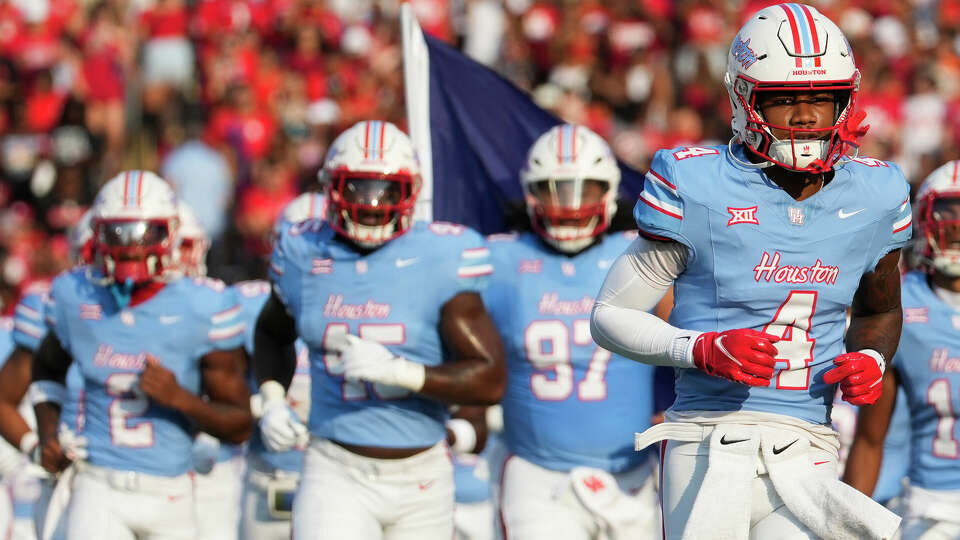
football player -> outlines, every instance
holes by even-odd
[[[591,332],[602,347],[642,362],[675,367],[677,397],[663,422],[636,439],[638,449],[661,440],[663,524],[666,538],[734,538],[891,537],[900,518],[838,480],[838,436],[830,425],[830,405],[838,383],[844,400],[860,406],[878,400],[885,366],[896,350],[901,327],[898,256],[911,235],[908,185],[897,165],[870,158],[848,157],[865,131],[855,105],[860,77],[850,46],[839,28],[811,5],[781,3],[753,14],[735,37],[728,56],[726,84],[733,109],[733,137],[726,146],[677,148],[657,151],[634,214],[642,235],[611,268],[593,310]],[[676,297],[668,324],[647,313],[671,283]],[[844,341],[846,313],[852,302],[852,318]]]
[[[960,243],[960,161],[950,161],[929,175],[917,192],[917,226],[916,253],[920,256],[921,268],[905,275],[902,285],[904,328],[893,367],[883,378],[883,396],[875,405],[861,408],[857,431],[843,479],[866,493],[874,491],[881,463],[886,460],[883,450],[883,442],[897,399],[897,387],[904,389],[910,416],[912,454],[908,486],[904,495],[905,521],[902,530],[902,539],[960,538],[960,442],[957,421],[960,416]]]
[[[520,173],[532,232],[492,236],[487,239],[495,271],[484,297],[505,342],[509,383],[503,400],[505,459],[501,475],[500,517],[508,539],[652,538],[657,532],[652,468],[648,454],[634,451],[629,433],[649,427],[653,412],[652,367],[612,355],[595,344],[590,336],[589,319],[595,295],[610,265],[628,246],[637,233],[607,233],[616,209],[621,170],[605,141],[586,127],[568,124],[557,126],[542,134],[529,149],[525,167]]]
[[[324,164],[328,220],[310,220],[289,226],[277,239],[270,267],[273,291],[258,319],[255,341],[255,365],[264,407],[260,425],[268,449],[290,449],[301,439],[299,421],[288,406],[283,389],[295,371],[294,342],[298,333],[309,349],[311,369],[310,440],[294,504],[293,536],[299,539],[383,538],[448,539],[453,535],[453,469],[444,443],[446,403],[484,405],[496,403],[502,395],[505,375],[502,346],[479,294],[492,269],[481,237],[468,228],[454,224],[413,222],[414,203],[420,188],[419,164],[409,138],[391,123],[366,120],[351,127],[334,140]]]
[[[243,376],[243,328],[235,295],[218,280],[183,278],[178,265],[178,211],[176,198],[166,182],[151,172],[127,171],[106,182],[93,204],[94,264],[59,275],[52,284],[45,311],[50,330],[35,356],[32,377],[48,399],[35,405],[42,464],[51,473],[60,470],[68,463],[57,437],[66,372],[75,362],[84,382],[84,421],[81,433],[87,440],[87,457],[75,462],[77,469],[67,520],[67,538],[195,538],[198,532],[194,516],[193,483],[189,474],[193,426],[234,444],[247,439],[252,425],[248,392]]]
[[[196,436],[193,446],[193,468],[198,474],[194,476],[197,524],[199,529],[199,538],[214,540],[235,540],[238,536],[240,513],[240,503],[243,487],[243,446],[223,443],[211,435],[201,432]],[[210,240],[193,211],[185,202],[179,200],[178,209],[179,224],[178,261],[182,275],[197,279],[207,278],[206,258],[210,245]],[[245,331],[253,331],[247,326],[254,322],[243,318]]]
[[[29,392],[33,357],[47,331],[43,315],[45,300],[49,290],[49,282],[36,282],[26,289],[14,311],[13,339],[15,347],[0,370],[0,433],[11,444],[17,443],[22,453],[31,457],[38,441],[34,430],[36,425],[32,407],[34,400],[43,399],[42,393]],[[35,535],[43,540],[63,537],[62,516],[69,498],[70,485],[73,469],[59,478],[45,477],[40,485],[40,495],[30,497],[35,501],[31,517],[24,514],[31,508],[22,501],[15,509],[24,513],[19,516],[22,521],[29,517],[33,522],[29,527],[36,531]],[[74,436],[82,422],[79,404],[82,388],[82,381],[73,365],[67,375],[68,396],[63,405],[61,433],[71,455],[82,455],[84,438]],[[91,211],[87,211],[68,234],[71,259],[75,266],[87,265],[92,259]],[[51,498],[58,485],[57,498]]]
[[[259,426],[255,426],[248,450],[246,479],[242,505],[241,538],[248,540],[286,540],[290,538],[292,503],[302,468],[303,454],[308,434],[304,424],[295,424],[300,431],[298,444],[289,450],[271,451],[267,449]],[[271,288],[268,281],[256,280],[234,284],[241,304],[243,320],[249,324],[245,347],[249,355],[253,355],[255,322],[270,294]],[[296,344],[296,368],[286,395],[287,402],[300,422],[306,423],[310,407],[309,358],[305,347],[299,339]],[[275,228],[277,235],[291,225],[313,219],[323,219],[324,199],[321,193],[309,192],[300,195],[286,206]],[[261,417],[262,405],[255,395],[252,403],[255,417]],[[256,388],[255,377],[251,377],[251,385]]]

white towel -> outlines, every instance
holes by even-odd
[[[838,479],[817,473],[809,455],[810,445],[809,441],[790,432],[766,428],[761,431],[761,450],[764,464],[777,493],[794,516],[815,534],[826,540],[882,540],[891,538],[899,526],[900,518],[884,507]]]
[[[747,540],[750,528],[752,500],[752,484],[756,475],[760,439],[756,426],[719,424],[715,427],[711,435],[707,470],[698,492],[683,534],[683,540]]]
[[[652,466],[646,464],[626,473],[622,473],[616,477],[603,470],[585,467],[574,467],[569,474],[572,488],[583,507],[592,513],[601,523],[600,538],[611,540],[631,540],[650,537],[655,530],[654,523],[656,519],[656,505],[651,503],[654,498],[652,481],[648,481],[652,474]],[[633,489],[637,489],[637,495],[633,494]]]

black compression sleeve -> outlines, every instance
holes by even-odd
[[[297,337],[295,322],[286,309],[285,305],[274,291],[261,311],[256,323],[254,339],[253,369],[258,385],[268,380],[275,380],[286,388],[290,386],[296,367],[296,354],[294,343]]]
[[[67,371],[72,361],[72,357],[62,346],[55,334],[51,330],[45,337],[34,356],[32,364],[32,381],[51,380],[65,385]]]

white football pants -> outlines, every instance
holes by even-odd
[[[698,489],[702,483],[707,469],[710,439],[699,442],[664,441],[660,446],[662,454],[662,501],[665,539],[680,540],[688,517],[691,513]],[[750,524],[750,540],[781,540],[817,539],[786,507],[774,488],[767,473],[755,475],[752,484],[753,488]],[[811,445],[809,453],[818,473],[836,478],[838,456]]]
[[[294,503],[293,514],[293,539],[298,540],[450,540],[453,535],[454,489],[453,466],[444,442],[407,459],[376,459],[359,456],[325,439],[314,438],[305,452],[303,472]]]
[[[256,461],[251,459],[247,469],[243,498],[240,536],[242,540],[289,540],[291,536],[291,520],[273,516],[269,510],[268,485],[276,480],[276,473],[270,473],[259,470],[252,465]],[[291,472],[282,472],[286,484],[296,485],[299,474]]]
[[[455,540],[495,540],[495,528],[494,507],[491,500],[471,503],[456,503],[454,515],[455,529]]]
[[[929,490],[910,484],[905,490],[904,497],[905,516],[901,529],[900,540],[960,540],[960,490]]]
[[[194,512],[193,479],[186,474],[175,477],[162,477],[105,468],[79,463],[67,517],[67,540],[193,540],[199,537]]]
[[[194,474],[197,523],[201,538],[205,540],[236,540],[238,536],[241,508],[241,496],[243,488],[243,474],[245,463],[242,455],[237,455],[225,461],[218,462],[208,474]]]
[[[660,529],[657,514],[656,491],[652,465],[648,463],[627,471],[613,475],[597,470],[577,468],[570,472],[556,471],[543,468],[517,456],[509,456],[503,464],[499,503],[503,534],[509,540],[590,540],[594,539],[637,540],[659,538]]]

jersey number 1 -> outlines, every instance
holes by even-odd
[[[940,458],[953,459],[960,459],[960,444],[954,436],[954,429],[956,420],[952,405],[950,385],[948,379],[935,379],[927,389],[927,402],[935,409],[938,419],[932,451],[933,455]]]
[[[795,390],[805,390],[809,388],[810,370],[809,366],[813,359],[813,351],[816,340],[809,335],[812,324],[812,317],[816,309],[817,291],[791,291],[786,299],[779,307],[772,321],[763,328],[763,332],[782,338],[774,345],[778,352],[776,360],[787,364],[787,368],[776,370],[776,389]]]

